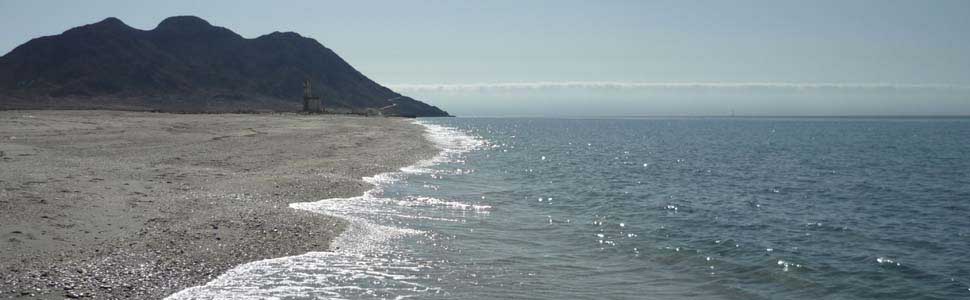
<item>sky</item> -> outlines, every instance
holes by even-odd
[[[742,115],[970,114],[970,10],[970,1],[826,1],[568,1],[170,1],[0,1],[0,54],[35,37],[60,33],[72,27],[115,16],[134,28],[151,29],[169,15],[196,15],[251,39],[275,31],[293,31],[315,39],[332,49],[367,76],[402,93],[439,106],[457,115],[722,115],[734,111]]]

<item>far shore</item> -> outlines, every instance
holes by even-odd
[[[329,244],[347,225],[342,219],[288,208],[289,203],[359,195],[370,188],[360,177],[391,171],[432,156],[438,151],[423,136],[423,128],[403,118],[372,118],[342,115],[266,114],[180,114],[110,111],[47,111],[15,110],[0,112],[0,297],[59,299],[80,297],[159,299],[189,287],[202,285],[236,265],[263,259],[329,250]]]

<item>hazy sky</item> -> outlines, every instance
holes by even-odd
[[[553,110],[560,114],[719,114],[735,109],[753,114],[779,114],[970,113],[970,1],[548,1],[228,1],[24,1],[0,0],[0,52],[4,53],[33,37],[62,33],[65,29],[114,16],[139,29],[150,29],[167,16],[192,14],[251,38],[274,31],[292,31],[317,39],[376,81],[463,115],[543,114]],[[675,91],[655,86],[617,86],[629,83],[705,83],[709,87],[681,86]],[[798,84],[838,84],[842,89],[822,88]],[[779,93],[776,83],[796,84]],[[618,108],[588,111],[605,103]],[[749,84],[740,88],[717,85],[724,83]],[[613,85],[568,84],[604,81]],[[513,88],[500,83],[529,83]],[[900,92],[890,86],[906,86]],[[886,85],[874,90],[872,84]]]

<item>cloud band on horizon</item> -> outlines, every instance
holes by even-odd
[[[702,90],[719,89],[746,90],[790,90],[794,91],[807,90],[917,90],[948,92],[970,92],[970,85],[928,83],[920,84],[880,83],[804,83],[782,82],[633,82],[611,81],[541,81],[537,82],[472,83],[462,83],[452,84],[448,83],[430,84],[386,84],[387,87],[400,92],[467,92],[500,91],[531,90],[573,88],[584,89],[655,89]]]

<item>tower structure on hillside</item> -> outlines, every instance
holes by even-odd
[[[304,83],[303,111],[311,113],[318,113],[322,112],[321,100],[319,96],[313,96],[312,91],[311,84],[308,78]]]

